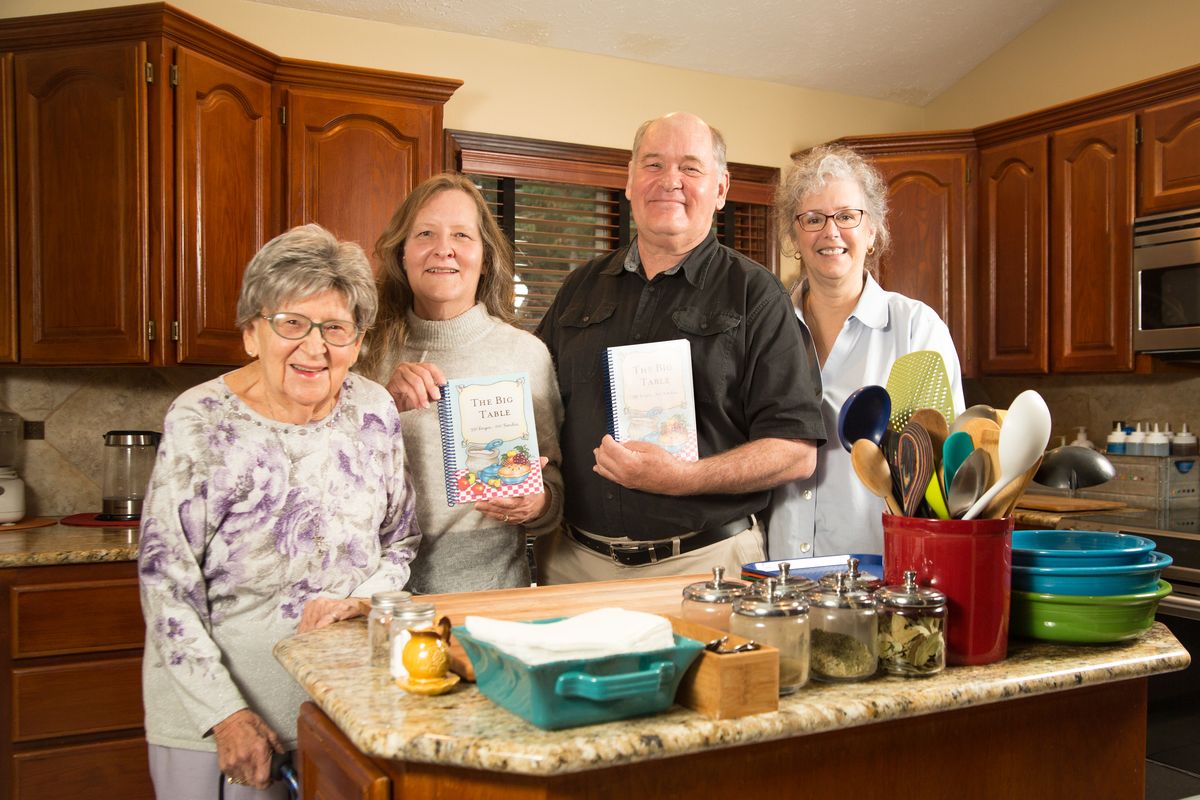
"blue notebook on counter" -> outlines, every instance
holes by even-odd
[[[438,403],[439,422],[443,449],[446,495],[449,506],[501,497],[516,497],[542,492],[543,488],[531,391],[527,372],[494,376],[450,380],[440,388],[441,398]]]
[[[658,445],[682,460],[695,462],[699,459],[690,344],[686,338],[659,342],[611,347],[605,350],[605,368],[608,405],[608,432],[618,442],[640,441]]]

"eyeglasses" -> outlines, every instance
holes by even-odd
[[[358,326],[351,322],[342,320],[330,320],[318,323],[301,314],[281,312],[268,316],[260,317],[267,321],[274,332],[283,338],[290,340],[298,340],[307,337],[313,328],[317,328],[323,340],[330,345],[340,347],[352,345],[358,338],[360,334]]]
[[[815,211],[805,211],[794,216],[803,231],[815,232],[824,230],[828,220],[832,218],[837,228],[842,229],[852,229],[859,226],[865,212],[861,209],[852,209],[848,208],[837,211],[832,214],[825,214]]]

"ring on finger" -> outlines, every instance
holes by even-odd
[[[245,781],[241,779],[231,776],[227,776],[226,780],[228,784],[235,785],[247,785]]]
[[[503,522],[508,523],[510,520],[510,516],[506,513],[503,517]]]

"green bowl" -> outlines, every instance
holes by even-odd
[[[1009,634],[1047,641],[1074,643],[1097,643],[1116,642],[1134,638],[1151,627],[1159,600],[1170,594],[1172,587],[1168,582],[1160,579],[1155,590],[1141,593],[1107,596],[1050,594],[1012,590]]]

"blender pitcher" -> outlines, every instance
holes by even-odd
[[[103,498],[102,511],[97,519],[115,521],[139,520],[144,497],[155,461],[156,449],[162,434],[151,431],[118,431],[104,433],[105,442],[103,464]]]

